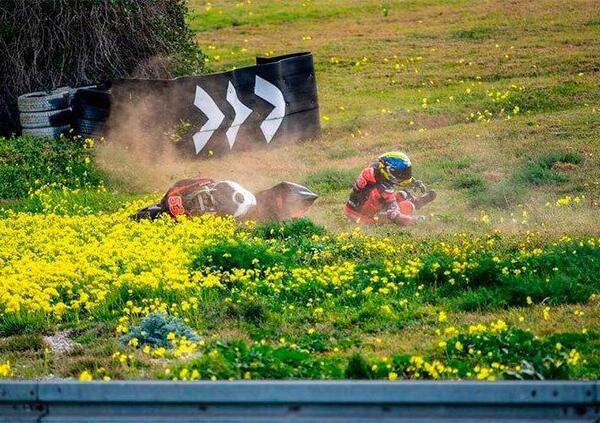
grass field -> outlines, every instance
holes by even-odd
[[[596,1],[480,2],[461,0],[354,1],[244,2],[190,0],[190,25],[207,55],[207,67],[214,72],[252,64],[255,56],[310,50],[315,58],[323,132],[321,140],[200,162],[162,163],[157,176],[128,156],[117,162],[108,140],[93,149],[96,161],[109,175],[107,189],[39,191],[26,201],[11,201],[0,219],[0,266],[3,270],[0,327],[0,376],[108,378],[414,378],[598,378],[600,374],[600,48],[600,15]],[[304,221],[280,226],[237,225],[228,219],[173,223],[138,224],[127,220],[128,214],[176,178],[199,173],[213,178],[238,180],[257,190],[284,179],[304,183],[321,195]],[[357,230],[340,212],[355,176],[374,156],[391,149],[402,149],[411,156],[416,176],[438,191],[438,199],[425,209],[428,221],[410,229],[384,225]],[[151,327],[160,327],[161,342],[147,341]],[[182,322],[163,322],[160,313],[180,317]],[[186,323],[200,336],[199,342],[183,328]],[[72,349],[60,353],[61,336]],[[121,210],[120,201],[135,201]]]
[[[499,219],[512,223],[511,215],[527,210],[529,226],[541,224],[558,231],[598,230],[597,209],[589,208],[575,214],[544,207],[566,194],[575,193],[598,199],[600,122],[598,71],[598,10],[593,1],[572,3],[542,2],[508,5],[503,2],[429,1],[368,2],[361,1],[299,2],[289,7],[269,1],[256,3],[192,2],[198,14],[190,20],[209,56],[209,66],[213,71],[251,64],[255,55],[275,55],[293,51],[311,50],[315,56],[324,137],[321,142],[267,153],[265,161],[273,165],[263,179],[252,177],[260,187],[284,177],[316,183],[331,171],[340,180],[339,189],[329,189],[310,216],[329,227],[348,229],[338,210],[358,169],[382,152],[396,147],[411,153],[417,175],[440,191],[439,201],[427,211],[435,215],[429,224],[410,231],[419,235],[460,230],[476,231],[480,226],[476,222],[481,209],[492,210],[492,221],[505,229],[522,230],[521,225],[499,224]],[[554,152],[577,152],[586,160],[565,174],[570,181],[556,184],[551,177],[533,178],[525,174],[531,162]],[[210,172],[252,173],[259,157],[250,157],[248,166],[236,166],[234,159],[207,165]]]

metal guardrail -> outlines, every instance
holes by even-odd
[[[39,382],[12,382],[0,383],[0,422],[218,422],[342,422],[346,423],[387,422],[551,422],[600,422],[600,382],[577,382],[555,381],[533,382],[386,382],[364,381],[265,381],[195,382],[129,381],[102,382],[43,381]]]

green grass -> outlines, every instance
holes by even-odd
[[[453,37],[458,39],[473,40],[478,40],[489,39],[494,35],[495,29],[491,27],[483,27],[475,27],[471,29],[467,30],[458,30],[453,33]]]
[[[332,168],[319,171],[307,175],[303,183],[308,187],[320,194],[325,194],[342,190],[347,191],[351,190],[353,184],[360,170],[358,169],[345,170]]]
[[[584,160],[578,152],[553,152],[546,155],[539,157],[530,160],[516,171],[514,175],[515,180],[522,183],[534,185],[541,185],[547,183],[556,183],[567,182],[570,178],[553,167],[562,164],[567,164],[578,165]]]
[[[500,362],[508,368],[494,373],[497,378],[545,378],[596,377],[599,371],[591,345],[596,345],[600,284],[595,276],[600,270],[600,250],[593,239],[565,239],[492,235],[480,240],[462,234],[445,239],[423,240],[405,245],[397,251],[376,248],[377,238],[336,237],[307,220],[242,227],[233,242],[218,243],[191,253],[188,271],[214,274],[221,287],[210,288],[194,287],[169,292],[126,284],[111,292],[98,310],[65,313],[60,324],[52,323],[40,312],[0,317],[0,334],[8,337],[0,340],[0,360],[11,360],[22,377],[33,363],[35,371],[69,377],[87,370],[97,377],[168,377],[186,378],[186,372],[198,371],[203,378],[243,378],[250,371],[253,378],[387,378],[391,372],[405,378],[472,377],[474,367]],[[140,350],[146,345],[167,345],[168,333],[197,334],[203,339],[199,356],[166,359],[159,366]],[[179,319],[158,325],[148,323],[144,313],[130,322],[129,332],[119,343],[115,328],[121,315],[157,298]],[[40,355],[46,347],[39,334],[72,327],[71,337],[80,344],[67,355]],[[416,373],[409,366],[413,354],[459,371],[451,374]],[[494,359],[483,359],[439,347],[440,337],[445,343],[492,352]],[[471,334],[468,325],[493,322],[500,318],[509,323],[506,331],[486,327],[484,340]],[[343,284],[324,276],[337,266],[341,269],[354,268]],[[416,259],[421,269],[412,276],[389,267],[395,263],[405,266]],[[574,347],[588,363],[566,365],[565,355]],[[391,356],[394,366],[381,368],[381,354]],[[538,351],[553,359],[541,367]],[[319,270],[297,279],[291,275],[310,269]],[[133,357],[120,362],[111,356],[115,353]],[[436,335],[436,331],[453,326],[452,333]],[[559,341],[566,350],[548,349]],[[192,297],[197,299],[193,307],[183,307]],[[127,345],[133,337],[139,341],[137,347]],[[155,332],[160,334],[160,344],[154,341]],[[450,321],[442,324],[441,313]],[[244,279],[235,279],[243,271]]]

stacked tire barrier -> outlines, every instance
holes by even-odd
[[[23,134],[44,137],[57,137],[73,130],[74,134],[85,136],[94,136],[99,135],[110,113],[110,91],[103,86],[98,85],[78,88],[61,87],[50,91],[29,93],[18,97],[18,106],[20,114],[20,120]]]
[[[56,137],[70,130],[71,115],[70,100],[70,89],[66,87],[47,92],[36,92],[23,95],[18,98],[18,106],[20,114],[20,120],[24,135],[32,135],[46,137]]]
[[[104,125],[110,114],[111,97],[110,92],[97,86],[91,87],[83,87],[76,90],[73,96],[72,105],[73,115],[72,126],[76,133],[83,136],[97,136],[102,130]]]
[[[158,157],[164,151],[173,151],[183,156],[199,158],[265,148],[276,145],[319,138],[321,133],[317,87],[312,54],[308,51],[274,57],[257,57],[255,65],[212,74],[187,76],[169,80],[125,79],[112,82],[110,90],[103,86],[59,89],[51,92],[26,94],[18,99],[24,134],[55,136],[73,129],[74,133],[87,137],[100,135],[106,125],[111,127],[111,139],[128,146],[133,140]]]

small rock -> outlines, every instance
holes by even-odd
[[[77,344],[69,338],[70,332],[69,330],[65,330],[50,336],[44,336],[43,338],[50,348],[54,353],[64,353],[69,351]]]

